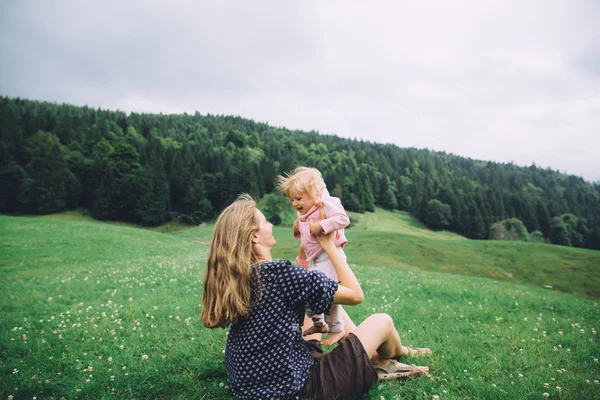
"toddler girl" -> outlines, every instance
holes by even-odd
[[[314,263],[311,269],[322,272],[331,279],[338,280],[335,268],[316,237],[318,234],[334,232],[334,242],[341,256],[346,259],[343,248],[347,242],[343,229],[349,225],[349,218],[342,205],[340,199],[330,196],[320,172],[316,168],[299,167],[286,177],[279,175],[277,179],[279,190],[288,196],[297,212],[297,219],[294,225],[294,237],[302,239],[297,260],[299,265],[309,268],[310,262]],[[344,330],[343,311],[340,306],[334,304],[328,314],[314,314],[308,307],[306,312],[313,322],[314,327],[304,332],[305,335],[319,332],[328,334],[326,339],[322,343],[329,346],[337,342],[345,336]]]

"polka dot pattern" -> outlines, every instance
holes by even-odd
[[[338,290],[338,283],[328,278],[322,273],[294,266],[287,260],[261,263],[257,266],[263,295],[256,302],[247,318],[231,325],[227,340],[225,355],[225,363],[230,376],[230,385],[234,395],[239,397],[260,399],[294,397],[303,387],[313,360],[306,347],[301,333],[306,303],[317,313],[323,313],[331,308],[334,293]]]

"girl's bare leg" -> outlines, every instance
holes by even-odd
[[[305,314],[304,318],[303,333],[309,330],[309,329],[313,329],[314,327],[312,319]],[[303,339],[307,341],[312,340],[316,340],[321,341],[322,337],[322,333],[315,333],[311,334],[307,334]]]
[[[318,327],[314,326],[314,322],[313,325],[307,329],[303,330],[303,336],[309,336],[316,333],[328,333],[329,331],[328,325],[324,325],[320,327]]]
[[[353,332],[356,328],[356,326],[341,305],[338,305],[341,316],[344,322],[344,330],[340,332],[333,333],[329,333],[326,339],[322,341],[323,345],[329,346],[347,337],[349,333]]]

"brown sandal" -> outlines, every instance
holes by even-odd
[[[420,375],[424,373],[429,372],[429,368],[425,366],[408,365],[402,364],[392,359],[389,364],[385,366],[378,365],[374,365],[374,369],[385,372],[382,374],[378,374],[378,380],[383,381],[406,378],[411,376],[415,376]]]

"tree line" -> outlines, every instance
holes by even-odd
[[[238,117],[194,114],[171,115],[131,113],[4,97],[0,97],[0,213],[43,214],[84,207],[97,219],[128,221],[148,225],[157,225],[173,219],[196,223],[211,219],[242,191],[269,201],[272,219],[281,220],[281,196],[276,194],[275,177],[300,165],[316,167],[321,171],[332,195],[340,197],[346,209],[358,212],[374,211],[376,206],[408,211],[432,228],[450,230],[474,239],[514,237],[503,233],[514,228],[517,218],[529,235],[520,236],[562,245],[600,249],[600,184],[545,168],[475,160],[441,152],[341,138],[316,132],[294,131]],[[501,229],[508,222],[511,228]]]

